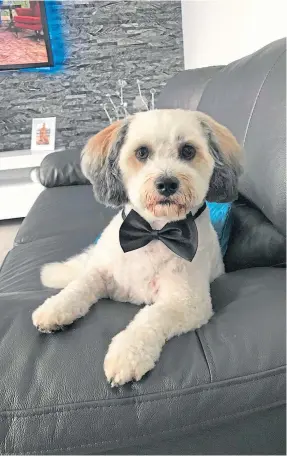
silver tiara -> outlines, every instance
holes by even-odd
[[[113,97],[113,99],[111,94],[106,94],[107,102],[102,104],[101,105],[107,116],[109,120],[110,124],[117,120],[125,118],[131,114],[127,109],[128,105],[126,101],[124,101],[124,88],[129,84],[124,80],[120,79],[117,83],[118,89]],[[150,94],[150,98],[149,100],[143,95],[141,87],[141,81],[137,79],[138,94],[135,98],[133,102],[133,111],[146,111],[154,109],[155,100],[155,96],[156,90],[152,88],[149,92]]]

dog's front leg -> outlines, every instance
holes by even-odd
[[[147,306],[141,310],[127,327],[113,338],[104,362],[105,375],[112,386],[122,385],[134,379],[139,380],[147,372],[153,368],[160,355],[162,348],[166,341],[174,336],[196,329],[207,323],[212,315],[212,308],[209,290],[209,284],[199,283],[191,287],[173,281],[175,287],[173,291],[169,285],[167,290],[160,293],[157,301],[152,306]]]
[[[32,317],[33,323],[39,331],[47,333],[61,329],[64,326],[69,325],[79,318],[85,315],[93,304],[101,298],[106,296],[106,285],[104,276],[99,269],[88,269],[85,273],[75,280],[71,282],[61,291],[57,294],[49,298],[33,312]]]

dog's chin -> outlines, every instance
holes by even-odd
[[[176,220],[185,217],[188,211],[186,205],[177,202],[167,198],[166,199],[162,199],[158,201],[151,205],[148,205],[146,208],[154,217],[159,218],[167,218],[170,220]]]

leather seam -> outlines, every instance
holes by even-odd
[[[4,421],[6,419],[19,419],[34,418],[39,416],[58,415],[58,414],[71,413],[77,411],[88,410],[100,408],[104,409],[131,406],[129,405],[147,404],[164,400],[170,401],[179,397],[187,396],[197,394],[201,394],[204,392],[211,390],[217,390],[222,388],[226,388],[237,386],[246,383],[253,383],[262,380],[262,376],[261,378],[256,378],[243,382],[231,383],[227,385],[218,385],[215,387],[212,385],[199,391],[190,391],[185,395],[183,389],[175,395],[156,398],[151,399],[147,400],[137,400],[136,396],[130,399],[134,399],[127,403],[105,405],[93,404],[95,405],[73,407],[73,404],[71,404],[72,408],[64,410],[57,410],[46,412],[45,411],[29,413],[22,411],[20,413],[25,413],[25,415],[19,415],[14,411],[2,411],[0,415],[0,420]],[[285,368],[284,371],[270,375],[264,376],[263,379],[274,377],[278,376],[285,373]]]
[[[244,148],[249,129],[250,124],[260,95],[265,84],[270,74],[286,51],[286,49],[284,49],[284,50],[278,57],[266,74],[260,86],[251,110],[249,116],[246,127],[243,141],[242,146]]]
[[[213,380],[213,376],[212,371],[208,357],[204,348],[204,346],[203,342],[199,333],[199,330],[195,330],[195,333],[202,351],[209,373],[210,381],[211,384]]]
[[[45,453],[41,453],[38,451],[31,451],[27,453],[21,452],[21,454],[47,454],[47,452],[64,451],[68,451],[73,449],[95,447],[100,445],[113,443],[126,442],[130,442],[135,443],[141,438],[147,437],[152,438],[163,435],[175,432],[179,432],[190,429],[207,425],[209,424],[227,420],[227,419],[232,418],[243,416],[254,413],[285,405],[285,401],[276,401],[266,405],[258,407],[254,407],[246,410],[231,414],[220,415],[214,418],[200,422],[201,423],[194,423],[190,425],[182,426],[178,428],[174,428],[158,432],[153,434],[149,433],[145,434],[141,434],[137,437],[133,437],[122,439],[116,439],[96,442],[92,443],[68,447],[50,448],[45,451],[44,449]]]
[[[211,381],[213,381],[216,376],[216,368],[212,353],[207,341],[206,337],[205,339],[204,329],[203,327],[201,331],[200,331],[202,338],[202,339],[204,342],[205,349],[207,352],[209,356],[211,367],[212,365],[213,370],[210,370],[211,376]]]
[[[222,66],[222,67],[218,69],[218,71],[211,76],[206,82],[203,88],[203,90],[201,94],[201,96],[199,100],[197,105],[196,109],[197,111],[199,107],[202,100],[203,96],[205,92],[212,80],[215,74],[217,74],[221,72],[225,67],[226,66]]]
[[[196,107],[196,109],[197,111],[200,104],[204,94],[212,79],[213,79],[213,74],[205,83],[202,89],[202,92],[199,100]]]
[[[14,247],[14,246],[13,244],[12,249],[9,250],[6,254],[3,260],[1,265],[0,266],[0,275],[5,264],[7,260],[10,253]]]

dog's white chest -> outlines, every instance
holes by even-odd
[[[111,298],[123,301],[127,301],[136,304],[152,304],[157,296],[159,289],[160,283],[159,279],[163,269],[170,261],[174,254],[163,244],[159,241],[153,241],[145,247],[128,253],[121,253],[118,258],[115,266],[112,271],[115,284]]]

